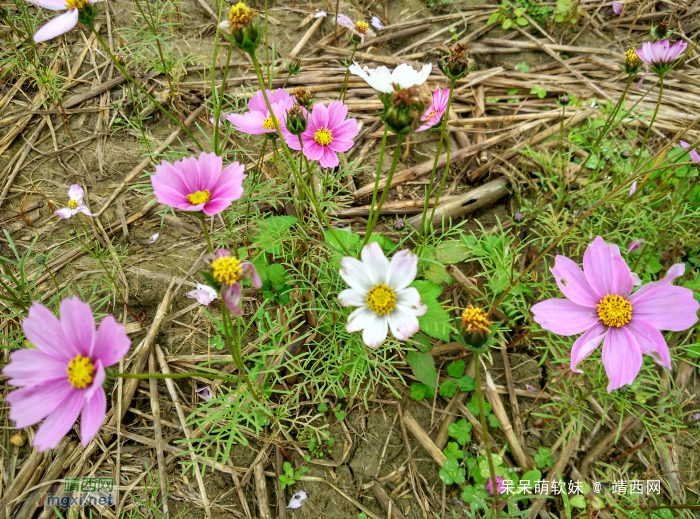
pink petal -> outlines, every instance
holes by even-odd
[[[262,284],[262,281],[253,263],[248,261],[243,261],[240,266],[242,271],[241,279],[251,279],[253,287],[257,289],[261,288]]]
[[[309,119],[309,122],[313,121],[314,126],[315,130],[321,127],[325,128],[329,128],[329,115],[327,109],[324,104],[319,102],[313,106],[312,113]]]
[[[38,43],[57,37],[69,31],[75,27],[78,21],[79,15],[79,10],[74,8],[69,10],[65,13],[54,18],[41,27],[34,35],[34,41]]]
[[[334,129],[343,123],[348,113],[348,109],[346,105],[341,101],[333,101],[329,103],[327,108],[328,114],[328,128]]]
[[[85,215],[93,217],[98,215],[98,213],[91,213],[87,206],[85,204],[81,204],[73,211],[78,212],[85,214]]]
[[[642,363],[642,354],[639,346],[628,330],[624,326],[620,328],[612,327],[608,329],[603,346],[602,355],[602,359],[609,382],[607,387],[608,393],[625,385],[631,385],[639,373]]]
[[[685,263],[679,263],[671,266],[667,272],[664,278],[657,283],[662,284],[671,284],[675,278],[679,277],[683,275],[685,271]]]
[[[327,168],[333,168],[339,165],[339,160],[337,154],[328,146],[323,146],[323,154],[319,162],[322,167]]]
[[[70,200],[80,202],[84,197],[84,191],[78,184],[74,184],[69,187],[68,194]]]
[[[78,353],[83,356],[92,358],[93,342],[95,334],[95,323],[92,311],[89,304],[81,301],[76,295],[71,298],[67,298],[62,301],[60,307],[60,319],[65,335],[72,343]]]
[[[656,363],[670,370],[673,369],[672,363],[668,346],[662,334],[652,325],[644,320],[633,317],[630,323],[626,324],[626,329],[633,335],[640,348],[642,353],[653,357]]]
[[[37,448],[40,452],[49,449],[55,449],[61,439],[67,435],[76,421],[82,409],[84,398],[82,392],[76,391],[68,396],[59,406],[52,411],[38,429],[33,442],[33,446]]]
[[[304,143],[303,154],[310,160],[319,160],[323,157],[324,153],[324,147],[318,144],[314,140],[308,143]]]
[[[592,307],[596,307],[601,299],[591,287],[587,280],[585,275],[581,268],[571,259],[561,255],[557,255],[554,267],[550,267],[550,271],[554,277],[559,288],[564,295],[573,302],[583,306]]]
[[[9,419],[15,422],[15,429],[21,429],[36,424],[57,408],[64,399],[75,391],[68,381],[67,376],[62,380],[54,380],[37,385],[18,389],[7,394],[6,400],[10,407]],[[47,405],[48,401],[52,405]]]
[[[11,362],[4,367],[2,371],[3,375],[8,376],[7,385],[18,386],[31,386],[58,379],[67,380],[67,369],[68,363],[67,359],[60,359],[46,354],[38,350],[30,349],[20,349],[12,352],[10,356]]]
[[[233,316],[242,316],[243,312],[241,306],[242,292],[240,283],[236,283],[226,288],[222,286],[222,299]]]
[[[636,191],[637,189],[637,181],[634,181],[631,185],[628,197],[632,196]]]
[[[359,131],[358,124],[356,119],[352,118],[342,122],[337,126],[333,128],[333,138],[340,140],[352,140],[358,135]]]
[[[75,214],[73,210],[67,207],[58,210],[53,213],[64,219],[68,219],[74,215]]]
[[[577,334],[586,330],[595,324],[599,319],[596,309],[579,305],[567,299],[549,299],[533,306],[531,309],[534,315],[534,320],[543,328],[556,334],[568,336]]]
[[[698,321],[697,314],[700,304],[694,299],[692,291],[686,288],[659,282],[648,284],[642,287],[629,297],[629,301],[632,305],[633,318],[644,320],[659,330],[682,331],[691,327]]]
[[[265,115],[267,112],[267,107],[262,90],[259,90],[255,92],[254,96],[249,99],[248,104],[248,111],[259,112]],[[271,97],[271,91],[267,90],[268,99],[272,104]]]
[[[416,277],[417,273],[418,256],[408,249],[405,249],[395,254],[391,259],[386,276],[386,284],[398,292],[404,289],[410,285]]]
[[[27,339],[38,349],[44,353],[59,359],[67,359],[68,361],[73,358],[78,354],[78,350],[74,347],[65,334],[62,326],[59,320],[54,316],[52,312],[42,305],[36,302],[29,308],[28,317],[22,322],[22,329]]]
[[[390,263],[384,254],[381,248],[377,242],[373,242],[363,247],[361,253],[361,257],[364,268],[372,286],[381,283],[386,283],[388,276],[387,276],[389,269]]]
[[[571,355],[571,360],[570,367],[573,372],[581,373],[584,372],[576,367],[593,352],[600,344],[605,336],[606,328],[602,323],[598,322],[590,328],[576,340],[572,348]]]
[[[105,367],[113,365],[119,362],[128,352],[131,344],[131,340],[127,335],[123,326],[117,322],[113,316],[107,315],[100,323],[94,343],[92,354],[93,361],[99,360]]]
[[[101,389],[103,384],[106,379],[106,372],[100,360],[96,360],[98,361],[94,361],[94,367],[95,371],[92,382],[85,390],[84,395],[86,400],[91,399],[96,392]]]
[[[336,139],[334,138],[333,142],[328,145],[328,149],[332,150],[334,152],[339,153],[343,153],[349,151],[353,147],[354,143],[353,141],[347,140]]]
[[[630,253],[639,249],[639,248],[645,241],[644,239],[641,239],[637,240],[631,240],[628,246],[628,253]]]
[[[211,193],[222,171],[223,161],[222,157],[218,156],[214,153],[208,153],[202,152],[199,156],[198,161],[199,183],[199,190],[209,190]]]
[[[90,441],[96,434],[103,423],[106,412],[106,394],[101,386],[94,394],[89,401],[86,400],[82,408],[80,428],[80,436],[83,447],[86,447]]]
[[[620,255],[619,250],[615,245],[607,244],[599,235],[589,246],[584,254],[583,261],[584,272],[587,280],[592,289],[599,295],[600,299],[609,294],[627,297],[633,288],[633,281],[630,274],[630,269]]]
[[[392,333],[398,340],[404,341],[406,340],[419,331],[419,323],[417,317],[411,313],[403,312],[398,306],[392,313],[388,315],[388,323]]]

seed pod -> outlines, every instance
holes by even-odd
[[[17,433],[10,438],[10,443],[18,447],[22,447],[25,443],[25,442],[21,434]]]

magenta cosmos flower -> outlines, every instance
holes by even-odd
[[[79,18],[79,10],[84,8],[87,4],[91,4],[99,2],[104,0],[26,0],[36,5],[51,10],[58,11],[67,10],[67,12],[56,17],[41,27],[34,35],[34,41],[38,43],[57,37],[69,31],[75,27]]]
[[[338,25],[345,27],[352,36],[359,37],[360,43],[364,43],[365,36],[373,37],[377,34],[370,28],[368,23],[362,20],[355,22],[351,21],[353,20],[346,15],[340,14],[337,17],[337,21]]]
[[[671,46],[668,39],[655,42],[643,42],[642,49],[636,50],[638,57],[645,63],[646,73],[638,83],[638,88],[640,88],[644,80],[648,74],[650,68],[662,77],[672,68],[675,61],[686,49],[688,44],[682,39]]]
[[[228,114],[224,116],[234,127],[237,130],[249,134],[256,135],[276,132],[275,126],[272,116],[274,116],[282,129],[285,125],[286,117],[286,112],[293,106],[294,101],[286,90],[280,88],[273,91],[265,90],[272,109],[272,115],[269,111],[262,91],[257,91],[253,97],[248,101],[248,112],[241,114]]]
[[[692,150],[689,153],[690,159],[695,162],[700,162],[700,154],[697,150],[697,148]],[[681,147],[685,149],[689,148],[690,144],[686,142],[681,140],[680,143]]]
[[[431,104],[421,118],[424,123],[416,130],[417,132],[424,131],[434,126],[439,123],[447,108],[450,89],[446,88],[447,89],[437,89],[433,94]]]
[[[78,184],[74,184],[69,187],[68,194],[69,198],[68,207],[53,212],[60,217],[66,219],[70,218],[78,213],[82,213],[88,216],[98,216],[90,212],[84,201],[84,191]]]
[[[352,257],[342,257],[340,275],[351,288],[342,291],[338,296],[340,304],[344,307],[359,307],[349,315],[346,327],[348,333],[363,331],[362,339],[369,348],[376,348],[386,340],[389,327],[398,340],[405,341],[419,330],[418,316],[424,315],[427,311],[427,306],[422,303],[420,294],[416,288],[409,286],[416,277],[418,257],[409,250],[404,250],[395,254],[390,263],[378,243],[374,242],[362,248],[361,256],[362,262]]]
[[[571,370],[579,373],[578,364],[586,358],[603,342],[602,359],[609,381],[607,388],[609,392],[634,381],[642,366],[642,354],[650,355],[660,365],[672,370],[672,364],[668,346],[659,330],[682,331],[694,325],[697,320],[698,303],[689,289],[672,285],[673,279],[683,274],[685,267],[683,263],[672,266],[664,279],[644,286],[632,293],[638,278],[630,271],[617,246],[605,243],[601,237],[597,237],[584,253],[582,271],[575,262],[564,256],[557,256],[555,266],[550,269],[559,288],[567,299],[551,299],[535,305],[532,309],[536,321],[545,329],[557,334],[568,336],[585,332],[574,343],[571,354]]]
[[[96,334],[94,317],[89,305],[75,297],[62,300],[60,307],[60,321],[44,306],[34,302],[22,324],[24,335],[36,349],[15,350],[11,355],[11,362],[1,372],[9,377],[8,384],[22,387],[7,394],[7,401],[10,405],[9,418],[14,421],[17,429],[25,428],[45,419],[35,435],[33,445],[41,451],[55,448],[81,414],[80,435],[83,447],[94,437],[104,420],[106,409],[106,396],[102,386],[106,377],[105,367],[115,364],[128,352],[131,342],[122,326],[110,315],[103,319]]]
[[[307,128],[301,135],[304,155],[309,159],[318,161],[323,168],[337,167],[339,163],[337,153],[349,151],[354,144],[353,140],[359,132],[356,119],[345,119],[349,109],[340,101],[332,101],[327,107],[321,103],[316,103],[313,107],[312,112],[308,119]],[[294,150],[300,150],[301,147],[297,136],[291,134],[285,129],[284,134],[287,145]]]
[[[252,283],[255,288],[259,288],[263,285],[261,279],[252,263],[248,261],[242,261],[232,256],[228,250],[220,249],[214,254],[207,255],[206,260],[210,265],[213,277],[221,284],[221,289],[222,299],[233,316],[242,316],[241,302],[242,298],[242,292],[241,281],[245,279],[251,279]]]
[[[235,161],[222,170],[223,161],[221,157],[213,153],[202,152],[198,158],[191,156],[171,164],[165,161],[156,167],[156,173],[150,177],[156,196],[159,202],[184,211],[193,212],[201,211],[207,215],[214,215],[228,208],[234,200],[239,199],[243,193],[242,181],[246,178],[244,166]]]

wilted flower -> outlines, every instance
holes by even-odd
[[[364,43],[365,36],[373,37],[377,34],[370,28],[368,23],[361,20],[354,23],[347,15],[339,14],[336,19],[338,24],[346,28],[350,34],[350,39],[355,43]]]
[[[491,327],[494,323],[489,320],[483,309],[470,305],[462,311],[460,333],[462,339],[467,347],[474,350],[479,350],[487,344],[491,337]]]
[[[210,216],[218,213],[229,207],[233,201],[239,199],[243,193],[242,181],[246,178],[244,166],[236,162],[227,166],[222,170],[223,161],[221,156],[211,153],[202,152],[198,157],[191,156],[171,164],[165,160],[156,169],[156,173],[151,176],[151,182],[156,196],[159,202],[187,212],[201,212]]]
[[[426,81],[430,74],[432,69],[432,64],[424,65],[419,73],[407,64],[401,64],[391,72],[387,67],[381,66],[375,69],[371,69],[366,66],[362,68],[354,61],[353,65],[349,67],[349,72],[362,78],[373,88],[377,91],[384,94],[392,94],[395,89],[395,85],[403,89],[421,85]]]
[[[624,150],[620,153],[620,157],[625,160],[629,159],[631,155],[631,152],[628,150]]]
[[[597,237],[584,253],[582,271],[575,262],[564,256],[557,256],[555,266],[550,269],[559,288],[567,299],[550,299],[532,307],[535,320],[545,329],[557,334],[568,336],[586,332],[574,342],[571,354],[571,369],[576,372],[582,372],[576,367],[603,342],[602,359],[609,381],[608,392],[633,382],[642,366],[642,354],[650,355],[660,365],[672,370],[672,363],[668,347],[660,330],[683,331],[697,323],[696,312],[700,306],[689,289],[672,285],[673,280],[684,273],[685,267],[683,263],[672,266],[664,279],[644,286],[632,293],[636,280],[616,245],[608,245],[601,237]]]
[[[311,95],[305,87],[296,87],[292,92],[296,104],[301,106],[307,109],[310,108],[311,102]]]
[[[450,78],[456,80],[461,78],[470,71],[468,64],[468,56],[466,55],[467,45],[459,43],[455,47],[451,49],[450,54],[441,60],[441,67],[445,75]]]
[[[394,133],[398,135],[407,135],[417,127],[420,121],[420,117],[424,110],[424,104],[420,98],[417,89],[410,87],[409,88],[396,90],[390,97],[383,115],[383,119],[388,128]]]
[[[337,153],[349,151],[354,144],[353,140],[359,132],[356,118],[346,119],[348,108],[340,101],[334,101],[329,103],[328,107],[321,103],[316,103],[308,119],[306,131],[301,134],[304,155],[309,159],[319,161],[320,165],[325,168],[336,167],[339,163]],[[287,145],[294,150],[300,150],[301,148],[298,137],[292,135],[285,129],[284,134]]]
[[[612,1],[612,7],[614,14],[620,15],[622,12],[624,7],[622,3],[614,1],[613,3]]]
[[[69,31],[75,27],[79,20],[81,13],[91,19],[95,14],[95,9],[90,5],[104,0],[26,0],[38,6],[55,11],[67,10],[67,12],[51,20],[41,27],[34,35],[34,41],[38,43],[57,37]]]
[[[496,484],[499,496],[506,491],[506,487],[504,483],[504,478],[496,475]],[[486,489],[490,495],[494,495],[494,491],[492,478],[489,478],[486,484]]]
[[[383,22],[377,15],[373,15],[371,18],[370,24],[375,28],[378,30],[384,29],[385,28],[385,24]]]
[[[194,391],[199,394],[200,394],[200,397],[206,401],[210,400],[214,397],[213,396],[209,388],[205,386],[201,388]]]
[[[668,29],[669,25],[668,20],[663,20],[658,26],[654,27],[653,21],[651,22],[650,33],[652,37],[655,41],[667,39],[672,35],[674,31]]]
[[[642,49],[636,50],[637,55],[645,64],[647,73],[639,82],[638,87],[640,88],[650,68],[662,77],[673,68],[677,59],[686,49],[688,44],[682,39],[671,46],[669,40],[662,40],[655,42],[643,42]]]
[[[536,388],[533,386],[529,384],[526,384],[526,387],[527,391],[533,392],[536,391]]]
[[[432,94],[432,102],[423,115],[420,120],[424,122],[416,131],[419,132],[429,129],[439,123],[446,111],[449,98],[450,88],[438,89]]]
[[[525,217],[523,213],[519,211],[513,214],[513,221],[516,223],[521,223],[524,221]]]
[[[222,114],[234,127],[237,130],[245,133],[254,135],[267,134],[275,134],[276,132],[274,117],[281,129],[286,125],[286,111],[293,106],[294,101],[286,90],[279,88],[274,91],[266,90],[267,97],[272,108],[272,115],[269,111],[262,91],[258,90],[252,98],[248,101],[248,112],[241,114]]]
[[[700,162],[700,154],[697,150],[697,148],[690,151],[689,152],[690,159],[695,162]],[[689,148],[690,144],[686,142],[681,140],[680,145],[685,149]]]
[[[293,495],[287,507],[289,509],[297,509],[301,507],[304,501],[307,497],[306,491],[299,491]]]
[[[570,99],[568,95],[565,94],[560,97],[559,102],[562,106],[566,106],[570,103]]]
[[[628,246],[628,253],[630,253],[639,249],[639,248],[645,241],[644,239],[641,239],[637,240],[631,240]]]
[[[419,330],[418,316],[424,315],[427,311],[427,306],[422,304],[420,295],[417,289],[409,286],[416,277],[418,257],[409,250],[404,250],[395,254],[389,262],[378,243],[374,242],[362,248],[361,256],[362,261],[352,257],[342,257],[340,275],[351,288],[343,290],[338,297],[340,304],[344,307],[359,307],[349,315],[346,331],[350,333],[362,330],[364,343],[371,348],[376,348],[386,340],[389,327],[398,340],[406,340]]]
[[[251,279],[254,288],[261,288],[262,282],[253,264],[248,261],[242,261],[232,256],[228,250],[220,249],[214,254],[208,254],[205,259],[210,264],[212,277],[219,285],[223,301],[233,316],[242,316],[241,302],[242,298],[242,292],[241,281],[247,279]]]
[[[219,29],[227,31],[231,34],[232,39],[236,46],[247,52],[254,52],[260,42],[262,32],[258,30],[257,24],[252,23],[259,13],[247,7],[245,3],[241,1],[230,7],[227,19],[222,22],[218,25]]]
[[[207,306],[218,297],[218,295],[215,289],[207,285],[200,284],[198,283],[196,289],[191,291],[187,293],[187,297],[195,299],[202,305]]]
[[[102,425],[106,410],[106,396],[102,386],[106,378],[105,367],[113,365],[126,355],[131,343],[123,327],[111,316],[105,316],[95,334],[95,322],[90,305],[75,297],[62,300],[60,307],[60,322],[49,309],[38,303],[33,304],[21,326],[27,339],[36,349],[22,349],[13,351],[10,357],[11,361],[1,372],[9,378],[7,385],[22,387],[9,393],[6,398],[10,406],[9,418],[15,422],[15,428],[22,429],[44,420],[34,436],[33,444],[40,451],[55,448],[81,415],[80,434],[82,445],[86,446]]]
[[[62,218],[67,219],[79,213],[85,214],[88,216],[97,216],[97,213],[91,213],[84,202],[84,191],[78,184],[74,184],[69,187],[68,194],[69,198],[68,207],[56,211],[53,213]]]

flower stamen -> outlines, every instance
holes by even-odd
[[[194,193],[188,194],[186,197],[192,205],[197,205],[201,204],[206,203],[210,200],[211,194],[207,189],[203,191],[198,191]]]
[[[245,3],[241,1],[232,6],[229,11],[228,20],[232,31],[239,29],[248,24],[257,16],[257,12],[247,7]]]
[[[607,294],[598,304],[597,307],[598,316],[605,325],[618,328],[629,323],[632,316],[632,306],[630,302],[618,295]]]
[[[320,145],[325,146],[331,144],[333,140],[332,134],[330,130],[325,128],[321,128],[316,131],[314,138],[315,142]]]
[[[396,307],[397,296],[392,288],[383,283],[379,283],[371,288],[365,301],[366,301],[368,306],[376,315],[381,316],[391,313]]]
[[[78,389],[84,389],[93,381],[94,367],[89,358],[78,355],[70,361],[67,371],[69,383],[74,387]]]
[[[68,10],[76,8],[79,9],[83,9],[88,2],[88,0],[67,0],[66,3],[66,7]]]
[[[625,56],[626,62],[628,66],[633,66],[642,63],[642,61],[639,57],[636,51],[636,49],[632,48],[625,52]]]
[[[238,259],[230,256],[225,256],[212,261],[211,265],[213,277],[222,284],[231,285],[235,284],[239,280],[242,270],[240,265],[241,263]]]
[[[69,208],[72,209],[76,209],[78,206],[78,202],[74,200],[69,200],[68,205]]]
[[[490,328],[493,322],[487,319],[487,317],[483,309],[474,306],[470,304],[462,313],[462,325],[469,333],[486,332],[490,332]]]
[[[274,116],[270,116],[270,117],[265,118],[263,124],[263,128],[269,130],[275,130],[275,121],[278,125],[279,124],[279,120],[275,117]]]
[[[438,112],[434,110],[427,115],[426,120],[428,120],[435,116]]]
[[[367,23],[363,21],[357,21],[355,25],[355,29],[358,33],[362,34],[366,33],[369,27],[368,23]]]

